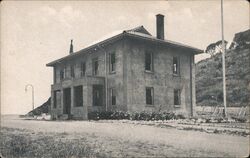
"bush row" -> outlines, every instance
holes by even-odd
[[[131,120],[146,120],[144,121],[162,120],[181,119],[185,119],[184,115],[180,114],[176,114],[172,112],[143,112],[137,112],[131,113],[119,111],[113,111],[115,112],[109,111],[102,111],[104,112],[92,111],[94,112],[89,112],[88,115],[89,120],[120,120],[124,119]]]

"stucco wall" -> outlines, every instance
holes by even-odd
[[[127,57],[127,105],[129,111],[151,111],[155,110],[168,111],[181,111],[191,113],[190,78],[190,57],[192,56],[190,53],[180,49],[176,49],[168,47],[145,42],[137,40],[128,40]],[[153,52],[153,72],[145,72],[145,50]],[[154,105],[146,106],[146,87],[154,87]],[[173,56],[176,56],[180,58],[180,76],[174,76],[172,72],[173,72]],[[174,104],[174,88],[181,89],[181,103],[180,107],[176,107],[172,104]]]

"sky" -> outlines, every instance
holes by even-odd
[[[69,51],[70,40],[73,39],[74,51],[82,49],[88,45],[100,39],[120,30],[127,30],[142,25],[155,37],[156,31],[156,20],[155,15],[159,13],[165,15],[165,37],[166,39],[190,45],[204,50],[206,46],[221,39],[220,12],[220,0],[195,0],[191,1],[185,0],[172,0],[170,1],[86,1],[1,1],[1,114],[24,114],[28,112],[32,109],[31,98],[31,88],[25,93],[25,84],[32,84],[35,89],[35,107],[39,106],[47,100],[50,96],[50,87],[52,83],[52,68],[44,65],[54,60],[62,57],[68,55]],[[231,42],[235,33],[249,29],[249,3],[244,0],[224,0],[224,10],[225,40]],[[195,57],[196,62],[209,56],[206,54],[202,54]]]

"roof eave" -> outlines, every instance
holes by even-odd
[[[199,54],[203,53],[203,50],[199,49],[194,47],[181,45],[173,43],[167,42],[167,41],[155,38],[155,39],[142,36],[136,35],[137,34],[126,33],[128,36],[137,37],[139,38],[148,40],[153,41],[160,42],[160,43],[172,45],[180,47],[191,50],[193,53],[194,54]]]
[[[96,46],[103,45],[107,43],[120,37],[126,33],[123,32],[107,39],[97,43],[85,48],[71,54],[63,57],[59,59],[53,61],[47,64],[46,65],[46,66],[51,67],[52,67],[56,64],[61,62],[61,61],[74,56],[79,55],[88,51],[95,48]]]
[[[71,54],[61,58],[53,61],[45,65],[52,68],[55,64],[62,62],[61,61],[69,58],[78,55],[82,54],[90,50],[95,48],[97,46],[105,44],[120,37],[124,35],[132,36],[133,37],[137,37],[143,39],[149,40],[172,45],[175,46],[181,47],[187,49],[189,49],[194,55],[203,53],[203,50],[193,47],[180,45],[178,44],[168,42],[164,40],[158,39],[154,39],[141,36],[129,33],[128,33],[125,31],[121,33],[107,39],[97,43],[85,48]]]

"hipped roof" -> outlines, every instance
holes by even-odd
[[[141,39],[153,42],[164,44],[174,47],[187,49],[194,54],[198,54],[203,53],[203,50],[201,50],[197,48],[180,43],[168,40],[165,40],[159,39],[151,35],[143,26],[140,26],[130,30],[126,30],[117,35],[113,36],[101,41],[97,42],[94,44],[78,51],[61,58],[46,64],[46,66],[53,66],[57,63],[59,63],[72,58],[76,57],[89,51],[97,48],[101,45],[102,45],[119,40],[122,37],[130,37],[138,39]]]

